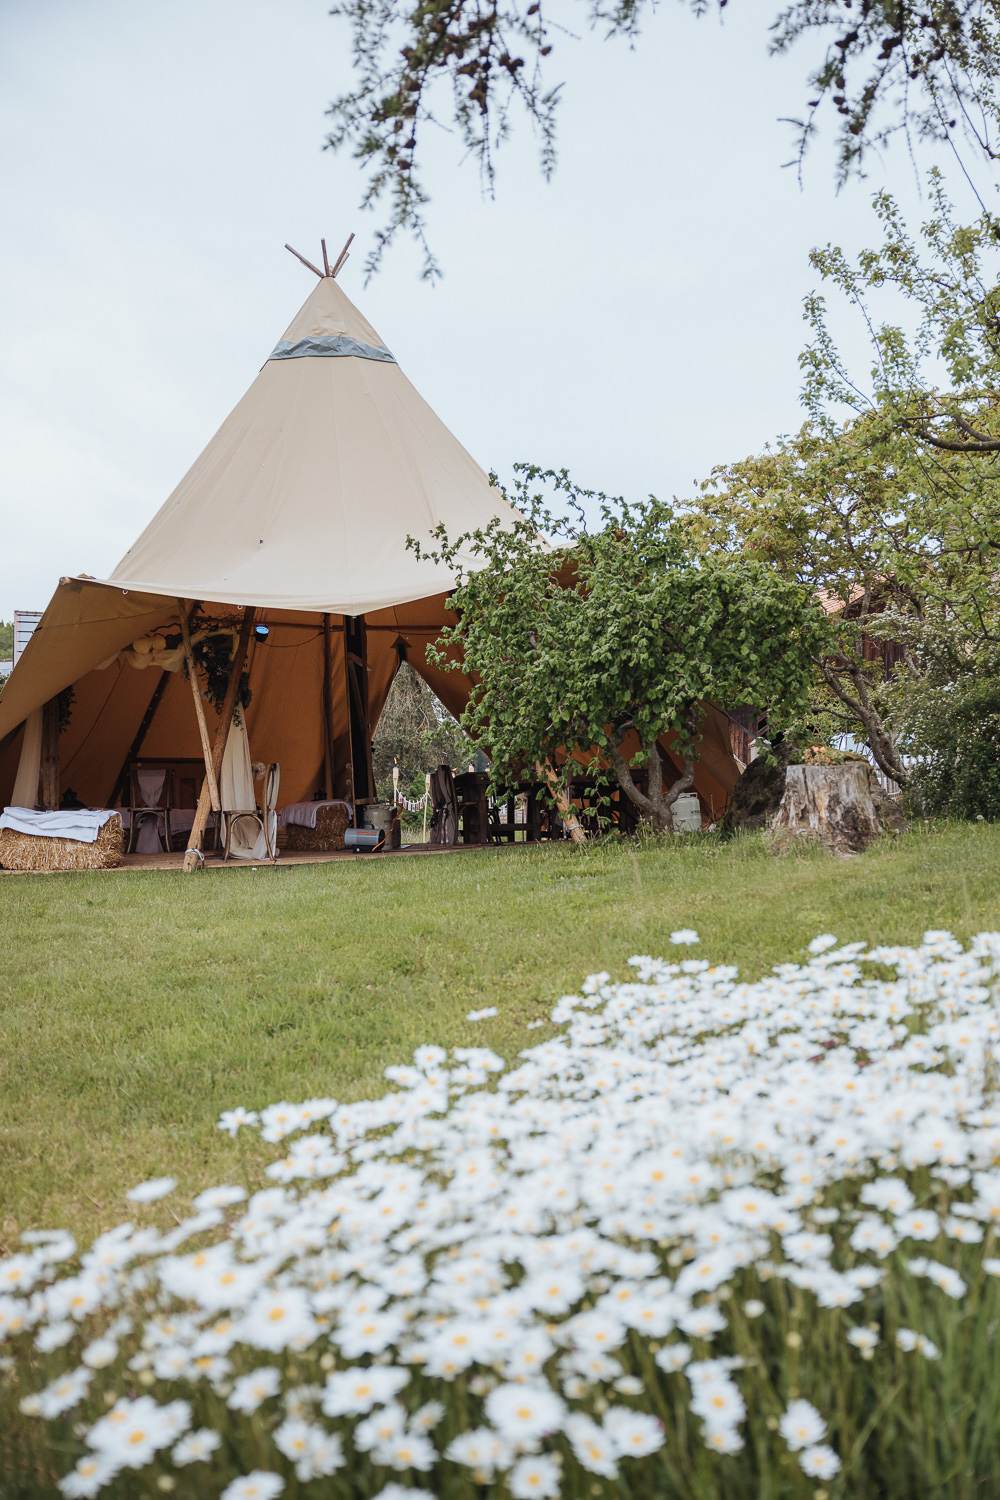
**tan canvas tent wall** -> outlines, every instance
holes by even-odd
[[[307,800],[323,787],[328,795],[361,796],[367,790],[361,742],[370,740],[399,663],[405,657],[453,712],[460,712],[472,684],[460,673],[444,673],[427,665],[424,651],[444,627],[453,575],[443,566],[418,560],[405,544],[408,534],[425,540],[439,523],[453,537],[515,512],[410,384],[386,346],[330,275],[320,280],[246,393],[108,579],[63,578],[0,698],[0,807],[11,798],[26,717],[72,685],[72,714],[59,742],[59,783],[87,805],[109,806],[119,792],[123,769],[132,756],[196,761],[202,750],[189,687],[181,673],[136,667],[131,645],[152,633],[177,634],[180,600],[220,619],[251,605],[270,633],[250,650],[247,726],[254,758],[281,763],[281,803]],[[710,714],[696,781],[706,806],[721,807],[736,775],[723,715]],[[327,753],[332,760],[333,786],[324,784]]]

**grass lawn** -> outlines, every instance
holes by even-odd
[[[258,1186],[261,1167],[276,1154],[253,1138],[232,1142],[214,1127],[221,1109],[328,1095],[348,1100],[383,1091],[385,1064],[405,1060],[419,1043],[489,1044],[508,1058],[545,1034],[524,1029],[596,968],[624,977],[630,954],[667,952],[671,929],[694,926],[703,938],[699,956],[738,964],[746,978],[800,954],[810,937],[827,930],[846,940],[915,942],[927,928],[948,927],[960,937],[1000,926],[1000,828],[980,824],[916,832],[846,862],[813,851],[777,860],[754,838],[726,845],[695,838],[630,847],[508,849],[440,858],[378,859],[291,868],[229,869],[196,875],[118,872],[0,879],[0,1254],[11,1252],[21,1228],[64,1225],[87,1237],[130,1216],[123,1192],[143,1178],[167,1174],[180,1178],[181,1197],[235,1177]],[[467,1011],[495,1004],[497,1019],[467,1023]]]

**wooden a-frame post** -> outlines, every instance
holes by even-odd
[[[211,755],[206,755],[206,774],[183,862],[183,869],[186,874],[198,868],[201,863],[201,845],[211,804],[210,773],[217,788],[227,741],[236,707],[236,702],[256,613],[254,607],[248,606],[244,611],[239,638]]]
[[[178,605],[183,647],[188,677],[193,697],[205,765],[212,812],[217,814],[222,809],[217,780],[212,760],[212,754],[201,693],[199,688],[190,632],[190,619],[183,600],[178,599]]]

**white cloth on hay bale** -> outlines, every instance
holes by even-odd
[[[287,804],[276,817],[278,826],[284,828],[291,824],[315,830],[317,825],[317,813],[322,808],[333,806],[344,806],[347,810],[349,819],[353,819],[353,808],[350,802],[343,799],[330,799],[313,802],[303,802]]]
[[[222,835],[225,840],[225,814],[230,811],[249,811],[256,807],[253,772],[248,739],[242,708],[237,706],[227,741],[221,770],[220,793],[222,808]],[[261,860],[268,858],[268,843],[263,829],[256,829],[247,819],[240,819],[234,824],[229,854],[235,858]],[[274,813],[266,814],[271,820],[270,834],[272,847],[276,834],[277,819]]]
[[[35,837],[55,839],[67,839],[83,843],[95,843],[105,823],[116,814],[114,810],[62,810],[46,812],[37,812],[27,808],[11,806],[6,808],[0,816],[0,830],[5,829]]]

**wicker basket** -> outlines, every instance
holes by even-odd
[[[124,840],[121,819],[117,814],[104,823],[94,843],[32,835],[9,829],[0,829],[0,866],[8,870],[23,872],[45,872],[116,868],[123,863]]]
[[[317,808],[315,829],[289,822],[286,829],[286,846],[290,851],[329,852],[344,849],[344,833],[350,821],[350,815],[346,807],[338,804]]]

